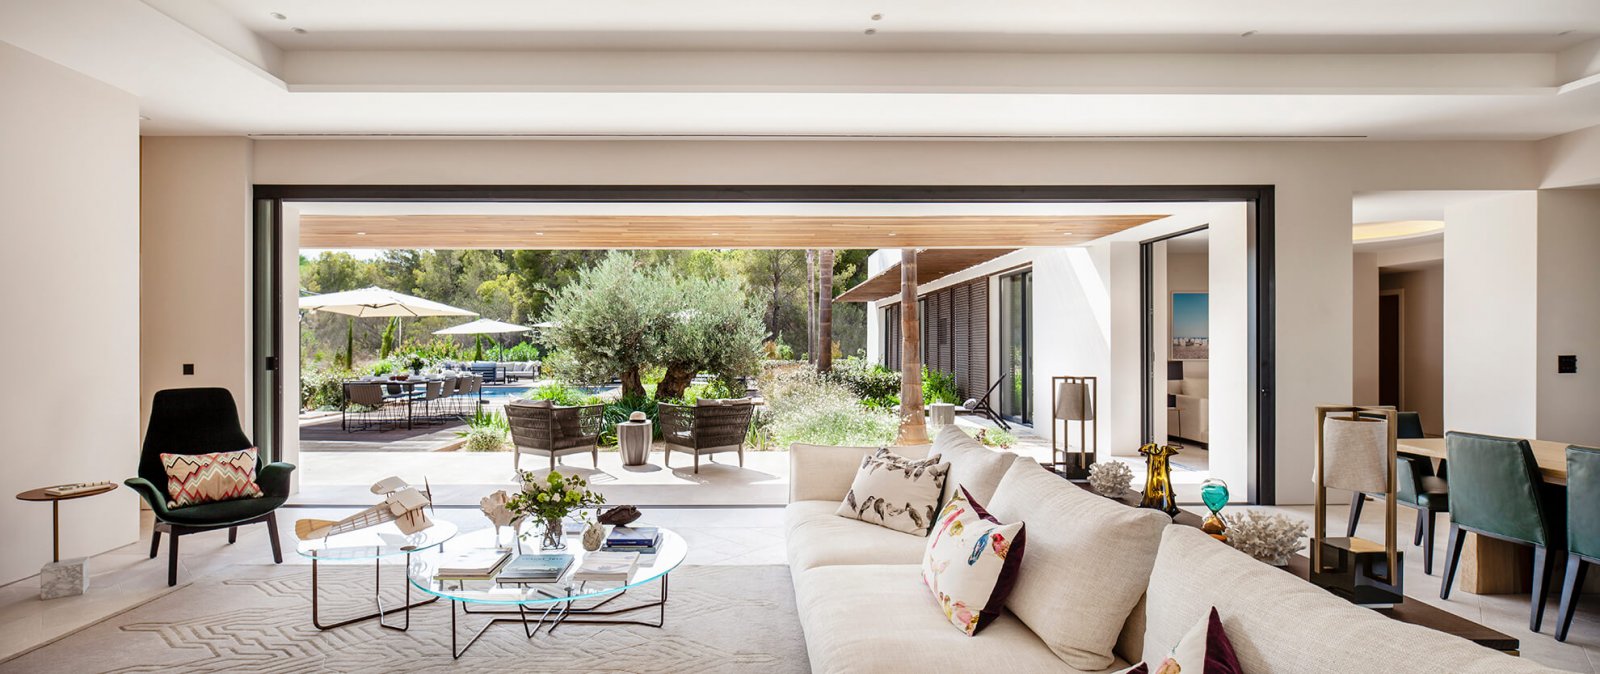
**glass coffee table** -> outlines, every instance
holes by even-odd
[[[539,551],[536,536],[522,543],[522,554],[565,553],[574,555],[574,562],[559,581],[535,584],[499,584],[491,580],[459,580],[437,578],[440,553],[413,556],[410,562],[409,582],[422,592],[451,601],[451,646],[453,658],[460,658],[494,623],[515,622],[522,626],[525,636],[532,638],[541,629],[552,631],[562,624],[628,624],[662,628],[669,594],[669,574],[684,562],[689,546],[676,532],[660,527],[661,541],[655,555],[643,556],[627,581],[577,581],[572,578],[586,553],[577,539],[570,537],[565,550]],[[464,535],[452,542],[452,550],[495,547],[496,537],[491,529]],[[488,616],[487,622],[462,644],[458,640],[457,615]],[[623,599],[628,592],[659,581],[660,598],[647,597],[634,603]],[[656,608],[654,617],[637,613]]]
[[[402,556],[406,557],[406,568],[410,567],[413,553],[442,549],[443,544],[456,536],[458,528],[450,522],[435,522],[428,528],[412,534],[403,534],[392,521],[375,526],[322,538],[300,541],[296,548],[298,554],[311,560],[312,576],[311,601],[313,625],[320,630],[328,630],[376,618],[382,627],[405,632],[409,627],[410,609],[438,601],[437,595],[416,603],[411,602],[411,583],[405,583],[405,605],[385,609],[381,593],[383,560]],[[319,563],[324,562],[347,563],[368,561],[374,564],[374,599],[377,611],[324,625],[320,615]],[[387,614],[404,611],[406,621],[401,625],[390,625],[383,620]]]

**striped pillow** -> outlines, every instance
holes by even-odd
[[[252,447],[242,450],[192,455],[162,453],[160,457],[168,478],[169,508],[178,508],[212,502],[259,497],[265,495],[255,481],[257,460],[257,448]]]

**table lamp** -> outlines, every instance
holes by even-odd
[[[1402,556],[1396,545],[1397,415],[1393,409],[1361,406],[1320,405],[1316,408],[1317,436],[1314,473],[1315,507],[1311,547],[1310,581],[1358,605],[1384,609],[1403,602]],[[1383,545],[1358,537],[1326,537],[1326,490],[1330,488],[1384,495],[1385,539]]]
[[[1056,376],[1052,378],[1052,465],[1061,473],[1071,479],[1087,479],[1089,466],[1097,457],[1098,436],[1097,405],[1098,401],[1096,376]],[[1072,451],[1070,428],[1072,422],[1078,422],[1079,440],[1076,452]],[[1057,445],[1057,421],[1061,422],[1061,445]],[[1096,425],[1092,434],[1087,429],[1090,424]]]

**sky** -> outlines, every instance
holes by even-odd
[[[383,249],[341,249],[337,250],[309,249],[303,248],[299,250],[299,254],[307,258],[315,258],[326,252],[340,252],[347,253],[356,259],[361,260],[371,260],[376,259],[381,256]]]
[[[1171,334],[1174,338],[1187,337],[1197,337],[1208,338],[1208,293],[1173,293],[1172,300]]]

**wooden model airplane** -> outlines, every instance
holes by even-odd
[[[337,522],[317,519],[300,519],[295,524],[295,532],[301,540],[326,537],[370,527],[393,521],[402,533],[409,535],[433,526],[423,509],[431,507],[431,489],[425,479],[425,489],[420,491],[399,478],[391,476],[375,483],[371,489],[373,493],[385,496],[385,501]]]

